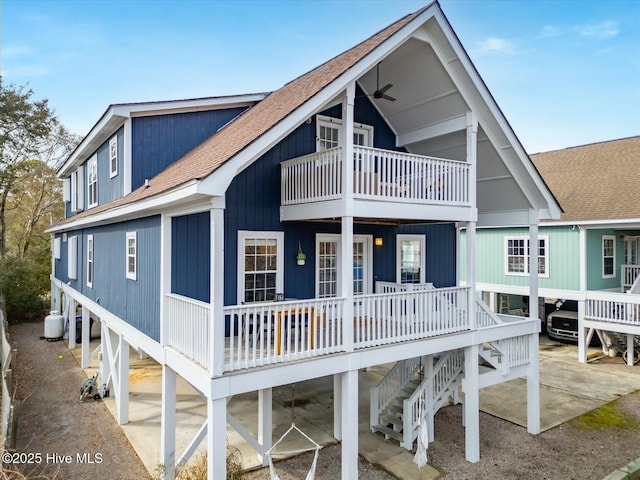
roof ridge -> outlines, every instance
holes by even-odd
[[[557,149],[539,152],[534,153],[530,154],[532,156],[541,155],[550,153],[563,151],[581,148],[604,144],[633,139],[640,138],[640,135],[631,135],[633,136],[624,137],[613,139],[599,141],[578,145],[571,146]]]

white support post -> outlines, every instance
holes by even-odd
[[[474,463],[478,462],[480,458],[479,411],[479,382],[478,345],[473,345],[465,349],[464,395],[464,404],[463,402],[464,415],[463,419],[465,428],[465,457],[467,461]]]
[[[340,374],[333,374],[334,400],[334,431],[333,435],[338,441],[342,441],[342,383]]]
[[[176,372],[166,365],[162,366],[162,392],[161,415],[161,432],[160,461],[165,470],[165,479],[174,479],[175,475],[176,457],[176,446],[175,442],[176,432]],[[225,428],[220,429],[226,432]]]
[[[353,126],[354,116],[355,90],[355,82],[351,82],[346,88],[342,103],[342,121],[343,119],[342,137],[340,141],[342,144],[344,156],[342,166],[342,192],[343,198],[349,206],[353,198],[354,176],[354,164],[353,160],[354,156],[353,136],[354,130]]]
[[[109,354],[110,330],[105,321],[101,320],[101,331],[100,370],[100,393],[104,398],[106,390],[109,388],[109,383],[111,375],[111,367]]]
[[[212,323],[210,343],[210,372],[213,377],[222,375],[224,368],[225,336],[224,295],[224,215],[225,201],[224,197],[215,197],[212,202],[212,207],[210,211],[210,230],[211,240],[210,263],[210,297],[211,319]]]
[[[207,476],[208,480],[226,479],[226,428],[223,427],[226,425],[227,417],[226,411],[227,401],[226,397],[214,400],[207,399],[207,413],[208,417],[207,442]]]
[[[584,327],[584,323],[586,304],[586,300],[579,300],[578,303],[578,361],[581,363],[587,363],[588,350],[588,346],[587,339],[588,329]]]
[[[60,288],[59,288],[52,279],[51,284],[51,311],[56,311],[62,313],[61,303],[60,300],[61,296],[61,292]]]
[[[75,300],[71,296],[70,301],[69,311],[68,326],[68,348],[71,350],[75,348],[76,344],[76,333],[77,335],[76,326],[76,316],[77,304]]]
[[[539,321],[539,312],[538,308],[539,302],[539,274],[538,270],[539,256],[539,232],[538,223],[539,225],[538,212],[535,210],[529,210],[529,272],[529,318],[535,319]]]
[[[348,353],[354,351],[354,329],[353,306],[353,242],[354,238],[353,229],[353,217],[345,216],[342,220],[341,251],[341,296],[345,298],[345,303],[343,309],[343,338],[345,349]]]
[[[529,353],[529,364],[527,370],[527,431],[531,434],[536,435],[540,433],[540,423],[541,419],[540,414],[539,354],[539,338],[537,333],[529,335],[528,341]]]
[[[258,442],[262,447],[262,452],[258,452],[263,466],[268,466],[268,459],[262,454],[271,449],[272,445],[272,388],[258,390]]]
[[[341,374],[342,396],[341,402],[342,408],[342,480],[349,480],[358,478],[358,374],[358,370],[350,370]]]
[[[168,325],[167,312],[167,296],[171,291],[171,262],[172,222],[172,217],[163,214],[161,215],[160,238],[160,317],[161,321],[160,336],[160,341],[161,345],[166,345],[167,341],[167,331]]]
[[[426,394],[425,397],[425,405],[427,412],[428,438],[429,442],[434,442],[434,431],[435,421],[434,423],[435,414],[433,402],[434,394],[434,379],[433,370],[434,364],[433,359],[433,355],[428,355],[423,357],[424,378],[428,381]]]
[[[627,365],[629,366],[633,366],[634,364],[635,357],[634,344],[634,334],[627,334],[626,336],[627,350]]]
[[[81,355],[81,367],[84,369],[88,368],[90,360],[89,355],[89,347],[91,334],[90,329],[90,311],[85,307],[83,307],[82,312],[82,332]]]
[[[119,355],[118,370],[119,388],[117,392],[118,420],[119,424],[122,425],[127,424],[129,421],[128,413],[129,415],[129,345],[123,335],[119,335],[118,344]]]
[[[478,123],[477,116],[471,111],[466,112],[466,161],[469,165],[469,177],[468,181],[469,189],[469,200],[472,206],[476,209],[477,205],[477,141]]]
[[[477,327],[476,304],[476,222],[471,221],[466,224],[467,233],[466,238],[466,277],[467,287],[469,287],[468,304],[467,308],[468,310],[470,328],[474,331]]]

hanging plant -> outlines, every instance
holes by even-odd
[[[298,252],[296,256],[297,264],[301,266],[305,265],[306,261],[306,254],[302,251],[300,242],[298,242]]]

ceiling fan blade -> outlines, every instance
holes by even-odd
[[[389,95],[383,94],[382,93],[381,98],[382,98],[389,101],[396,101],[396,98],[393,97]]]
[[[393,86],[392,84],[388,84],[379,89],[376,91],[381,95],[382,95]]]

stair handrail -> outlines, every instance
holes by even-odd
[[[628,291],[626,292],[629,294],[640,294],[640,275],[637,275],[632,285]]]
[[[504,324],[504,321],[500,319],[496,313],[492,311],[488,305],[482,300],[476,297],[476,304],[477,320],[478,328],[488,327],[496,325]]]
[[[432,369],[429,375],[425,375],[425,377],[410,397],[403,401],[403,447],[408,449],[412,447],[413,441],[417,438],[418,428],[421,420],[419,416],[419,403],[421,395],[425,392],[425,407],[424,415],[434,415],[441,405],[443,395],[456,380],[462,372],[464,364],[464,353],[460,350],[453,350],[440,357]],[[428,388],[433,384],[433,389]]]
[[[401,361],[398,361],[387,373],[377,385],[370,388],[370,426],[376,426],[379,422],[380,414],[397,396],[400,391],[405,388],[410,381],[413,375],[421,366],[418,358],[412,358]]]

